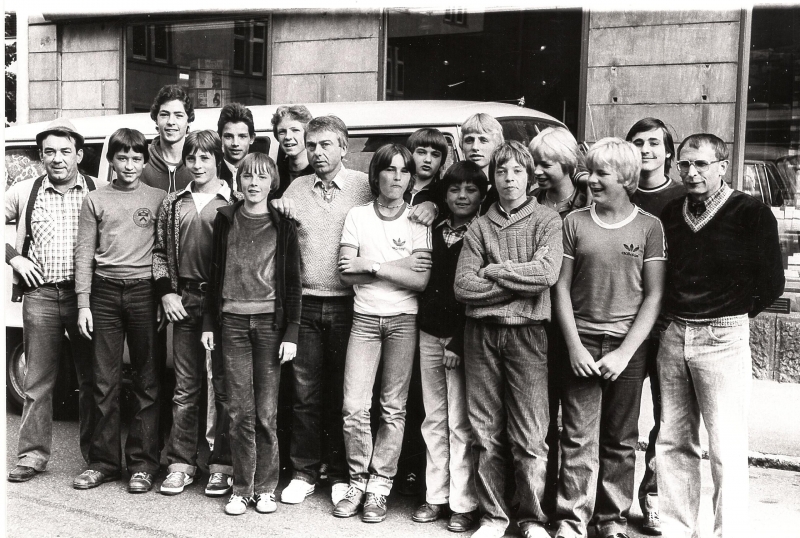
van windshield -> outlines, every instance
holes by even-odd
[[[45,173],[44,165],[40,161],[38,149],[34,146],[7,146],[5,150],[5,189],[18,182],[37,177]],[[84,155],[82,160],[78,167],[81,173],[96,177],[99,170],[102,147],[102,143],[92,143],[84,145],[83,151]]]

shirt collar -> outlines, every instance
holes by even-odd
[[[509,219],[515,214],[522,210],[524,208],[528,206],[534,198],[533,196],[528,196],[526,201],[520,205],[512,209],[508,212],[503,208],[499,201],[497,203],[497,207],[500,214]]]
[[[479,212],[475,212],[477,213],[466,223],[456,227],[453,226],[452,221],[452,216],[447,217],[444,221],[440,222],[436,227],[437,228],[444,226],[447,226],[450,230],[455,231],[463,229],[466,230],[479,216]]]
[[[226,181],[220,180],[221,185],[219,189],[215,195],[220,196],[230,203],[232,192]],[[193,193],[192,186],[193,188],[194,181],[192,181],[178,194],[179,198],[181,196],[187,195],[187,193],[190,197]]]
[[[85,180],[82,174],[78,173],[75,184],[68,190],[78,187],[82,189],[86,188]],[[45,176],[42,182],[42,189],[47,190],[49,189],[56,190],[54,185],[49,181],[49,176],[45,175]]]
[[[347,174],[346,176],[347,169],[342,165],[341,169],[333,179],[332,182],[339,190],[343,190],[347,180]],[[322,179],[315,174],[315,178],[314,185],[315,187],[322,184]]]

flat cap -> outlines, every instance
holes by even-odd
[[[73,136],[76,140],[76,146],[81,147],[84,142],[83,136],[78,133],[72,123],[67,118],[57,118],[48,124],[46,128],[36,136],[37,145],[41,148],[42,142],[48,135],[56,133],[59,134]]]

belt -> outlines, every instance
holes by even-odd
[[[61,290],[75,290],[75,280],[64,280],[57,282],[50,282],[41,284],[41,287],[50,288]]]
[[[183,278],[179,278],[179,291],[186,289],[195,291],[206,292],[210,285],[206,282],[197,281]]]

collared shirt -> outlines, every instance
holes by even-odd
[[[223,162],[230,171],[232,175],[231,181],[231,185],[234,190],[241,190],[237,186],[237,174],[238,168],[227,161],[227,160],[223,159]]]
[[[178,194],[178,198],[188,195],[191,196],[194,202],[198,213],[201,212],[203,207],[212,199],[217,196],[221,196],[225,201],[230,202],[232,194],[232,190],[225,181],[220,180],[221,185],[218,191],[210,196],[209,196],[204,201],[194,195],[198,194],[193,191],[194,180],[192,181]]]
[[[705,226],[716,214],[725,202],[730,196],[733,191],[723,180],[721,187],[704,202],[705,209],[700,212],[699,215],[695,215],[690,208],[691,203],[687,195],[683,205],[683,218],[693,232],[697,232]]]
[[[508,219],[512,218],[512,216],[524,208],[534,200],[534,196],[528,196],[526,201],[520,205],[514,208],[507,212],[502,206],[499,201],[497,202],[498,212],[503,216]]]
[[[312,190],[326,202],[331,203],[335,198],[338,192],[344,189],[347,180],[345,167],[343,166],[331,182],[328,190],[324,189],[323,182],[317,175],[315,178]]]
[[[47,176],[43,181],[35,202],[31,218],[31,231],[33,238],[28,257],[41,267],[45,283],[51,283],[74,279],[74,253],[77,237],[80,213],[84,198],[88,193],[84,177],[78,173],[75,185],[62,194],[58,192]]]
[[[448,248],[451,247],[463,238],[468,228],[478,217],[480,216],[476,213],[469,222],[453,228],[451,217],[449,217],[438,225],[437,227],[443,227],[443,238]]]

